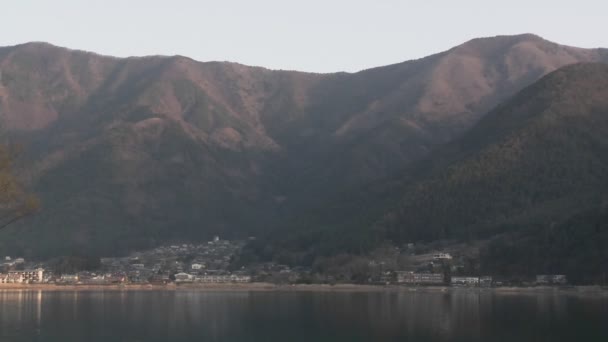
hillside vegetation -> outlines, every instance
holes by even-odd
[[[429,240],[453,237],[490,236],[510,225],[520,226],[534,223],[551,225],[571,216],[579,211],[597,206],[605,199],[608,182],[608,64],[582,64],[563,68],[540,80],[491,112],[466,134],[431,157],[422,180],[408,187],[400,203],[381,220],[377,226],[397,241],[425,239]]]

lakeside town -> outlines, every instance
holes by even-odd
[[[232,262],[247,242],[242,240],[235,241],[223,240],[216,236],[210,241],[200,244],[175,244],[132,253],[124,257],[99,258],[99,263],[86,270],[66,272],[64,267],[57,267],[57,262],[28,262],[23,258],[6,256],[0,264],[0,284],[108,285],[117,285],[222,284],[266,283],[277,284],[328,284],[351,283],[374,285],[444,286],[465,287],[538,286],[568,286],[567,276],[559,274],[542,275],[514,280],[488,275],[466,274],[466,267],[462,265],[465,256],[455,256],[446,252],[422,253],[416,254],[410,251],[413,246],[407,246],[402,250],[396,248],[391,251],[398,257],[407,256],[407,267],[400,267],[385,257],[366,261],[365,279],[355,282],[334,271],[321,274],[308,267],[293,267],[271,262],[235,267]]]

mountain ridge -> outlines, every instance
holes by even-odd
[[[35,44],[20,48],[0,48],[0,110],[12,140],[26,145],[21,174],[51,208],[21,225],[33,233],[39,225],[49,226],[49,232],[69,231],[67,241],[52,241],[53,249],[99,247],[97,253],[114,251],[110,236],[125,236],[152,245],[165,238],[202,238],[213,234],[232,235],[256,234],[290,224],[290,218],[351,187],[381,179],[426,156],[432,149],[463,134],[493,107],[550,71],[573,62],[608,61],[606,50],[589,50],[566,47],[527,35],[476,40],[428,57],[354,73],[315,74],[273,70],[221,62],[199,62],[180,56],[113,58]],[[96,222],[99,213],[105,212],[107,223]],[[167,210],[167,219],[157,217],[158,210]]]
[[[500,35],[477,37],[469,39],[454,47],[427,55],[384,65],[374,66],[355,71],[344,71],[316,72],[304,71],[296,69],[280,69],[255,65],[250,65],[236,61],[224,60],[207,60],[209,61],[200,60],[184,55],[177,54],[173,55],[169,54],[154,54],[144,55],[118,56],[77,48],[72,48],[46,41],[31,41],[10,45],[0,46],[0,50],[17,48],[31,46],[39,46],[60,49],[80,53],[90,54],[105,58],[118,59],[132,59],[155,58],[184,58],[199,63],[218,63],[233,64],[253,68],[259,68],[270,71],[279,71],[305,73],[321,75],[330,74],[354,74],[375,69],[397,65],[411,61],[415,61],[454,50],[461,46],[475,42],[491,39],[526,39],[543,41],[553,43],[555,43],[545,39],[541,36],[531,33],[519,33],[521,34]],[[594,48],[579,48],[579,47],[560,44],[561,46],[580,49],[594,50],[595,49],[605,49],[600,47]]]

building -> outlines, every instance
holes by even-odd
[[[74,274],[64,274],[60,276],[59,282],[64,283],[76,283],[80,280],[79,279],[78,275]]]
[[[246,283],[251,282],[251,276],[247,275],[233,275],[231,276],[231,280],[232,282],[241,283]]]
[[[536,284],[539,285],[563,285],[567,284],[567,277],[564,275],[537,275],[536,278]]]
[[[196,282],[205,283],[246,283],[251,282],[251,277],[246,275],[236,275],[207,275],[197,276],[195,279]]]
[[[182,273],[179,273],[175,274],[175,281],[179,283],[189,282],[193,282],[195,278],[194,276],[186,273],[180,272]]]
[[[152,276],[149,281],[151,284],[164,285],[170,283],[170,278],[168,274],[159,274]]]
[[[451,285],[454,286],[461,286],[474,287],[478,286],[480,282],[480,278],[478,277],[465,277],[455,276],[451,278]]]
[[[39,283],[43,281],[44,277],[44,269],[39,268],[37,269],[24,270],[16,271],[10,271],[6,274],[0,275],[0,283]]]
[[[23,281],[22,277],[18,276],[13,275],[15,274],[11,274],[3,273],[5,274],[0,274],[0,284],[17,283],[22,283]]]
[[[22,282],[29,283],[35,283],[42,282],[44,274],[44,269],[40,268],[36,268],[38,269],[33,269],[17,271],[9,271],[9,275],[12,274],[16,277],[20,277],[22,278]]]
[[[443,260],[452,260],[452,256],[448,253],[437,253],[433,255],[433,259],[438,261]]]
[[[420,273],[399,271],[395,273],[397,273],[397,282],[401,284],[422,285],[439,285],[444,284],[444,275],[441,273]]]
[[[81,280],[82,285],[83,284],[92,285],[104,285],[109,284],[105,277],[102,275],[95,275]]]
[[[24,258],[20,258],[12,259],[10,256],[6,256],[2,265],[3,266],[7,268],[12,268],[18,265],[24,264],[25,263],[25,259]]]
[[[195,263],[191,265],[191,269],[194,270],[200,270],[204,268],[205,266],[203,264]]]
[[[113,284],[117,284],[125,282],[127,277],[126,276],[125,274],[117,273],[111,273],[105,275],[104,278],[106,282],[106,283]]]

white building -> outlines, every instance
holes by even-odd
[[[418,273],[406,271],[397,271],[397,282],[402,284],[435,285],[440,285],[444,283],[444,275],[441,273]]]
[[[194,276],[187,273],[182,273],[184,272],[175,274],[175,281],[178,282],[193,282],[194,280]]]
[[[452,260],[452,256],[448,253],[437,253],[433,255],[433,259],[436,260]]]
[[[458,286],[467,286],[474,287],[479,285],[479,277],[463,277],[455,276],[451,278],[451,285]]]
[[[10,271],[6,274],[0,275],[0,283],[39,283],[43,281],[44,277],[44,269],[38,268],[39,269],[26,270],[14,271]]]
[[[251,282],[251,277],[246,275],[236,275],[207,275],[197,276],[195,280],[196,282],[205,283],[246,283]]]

